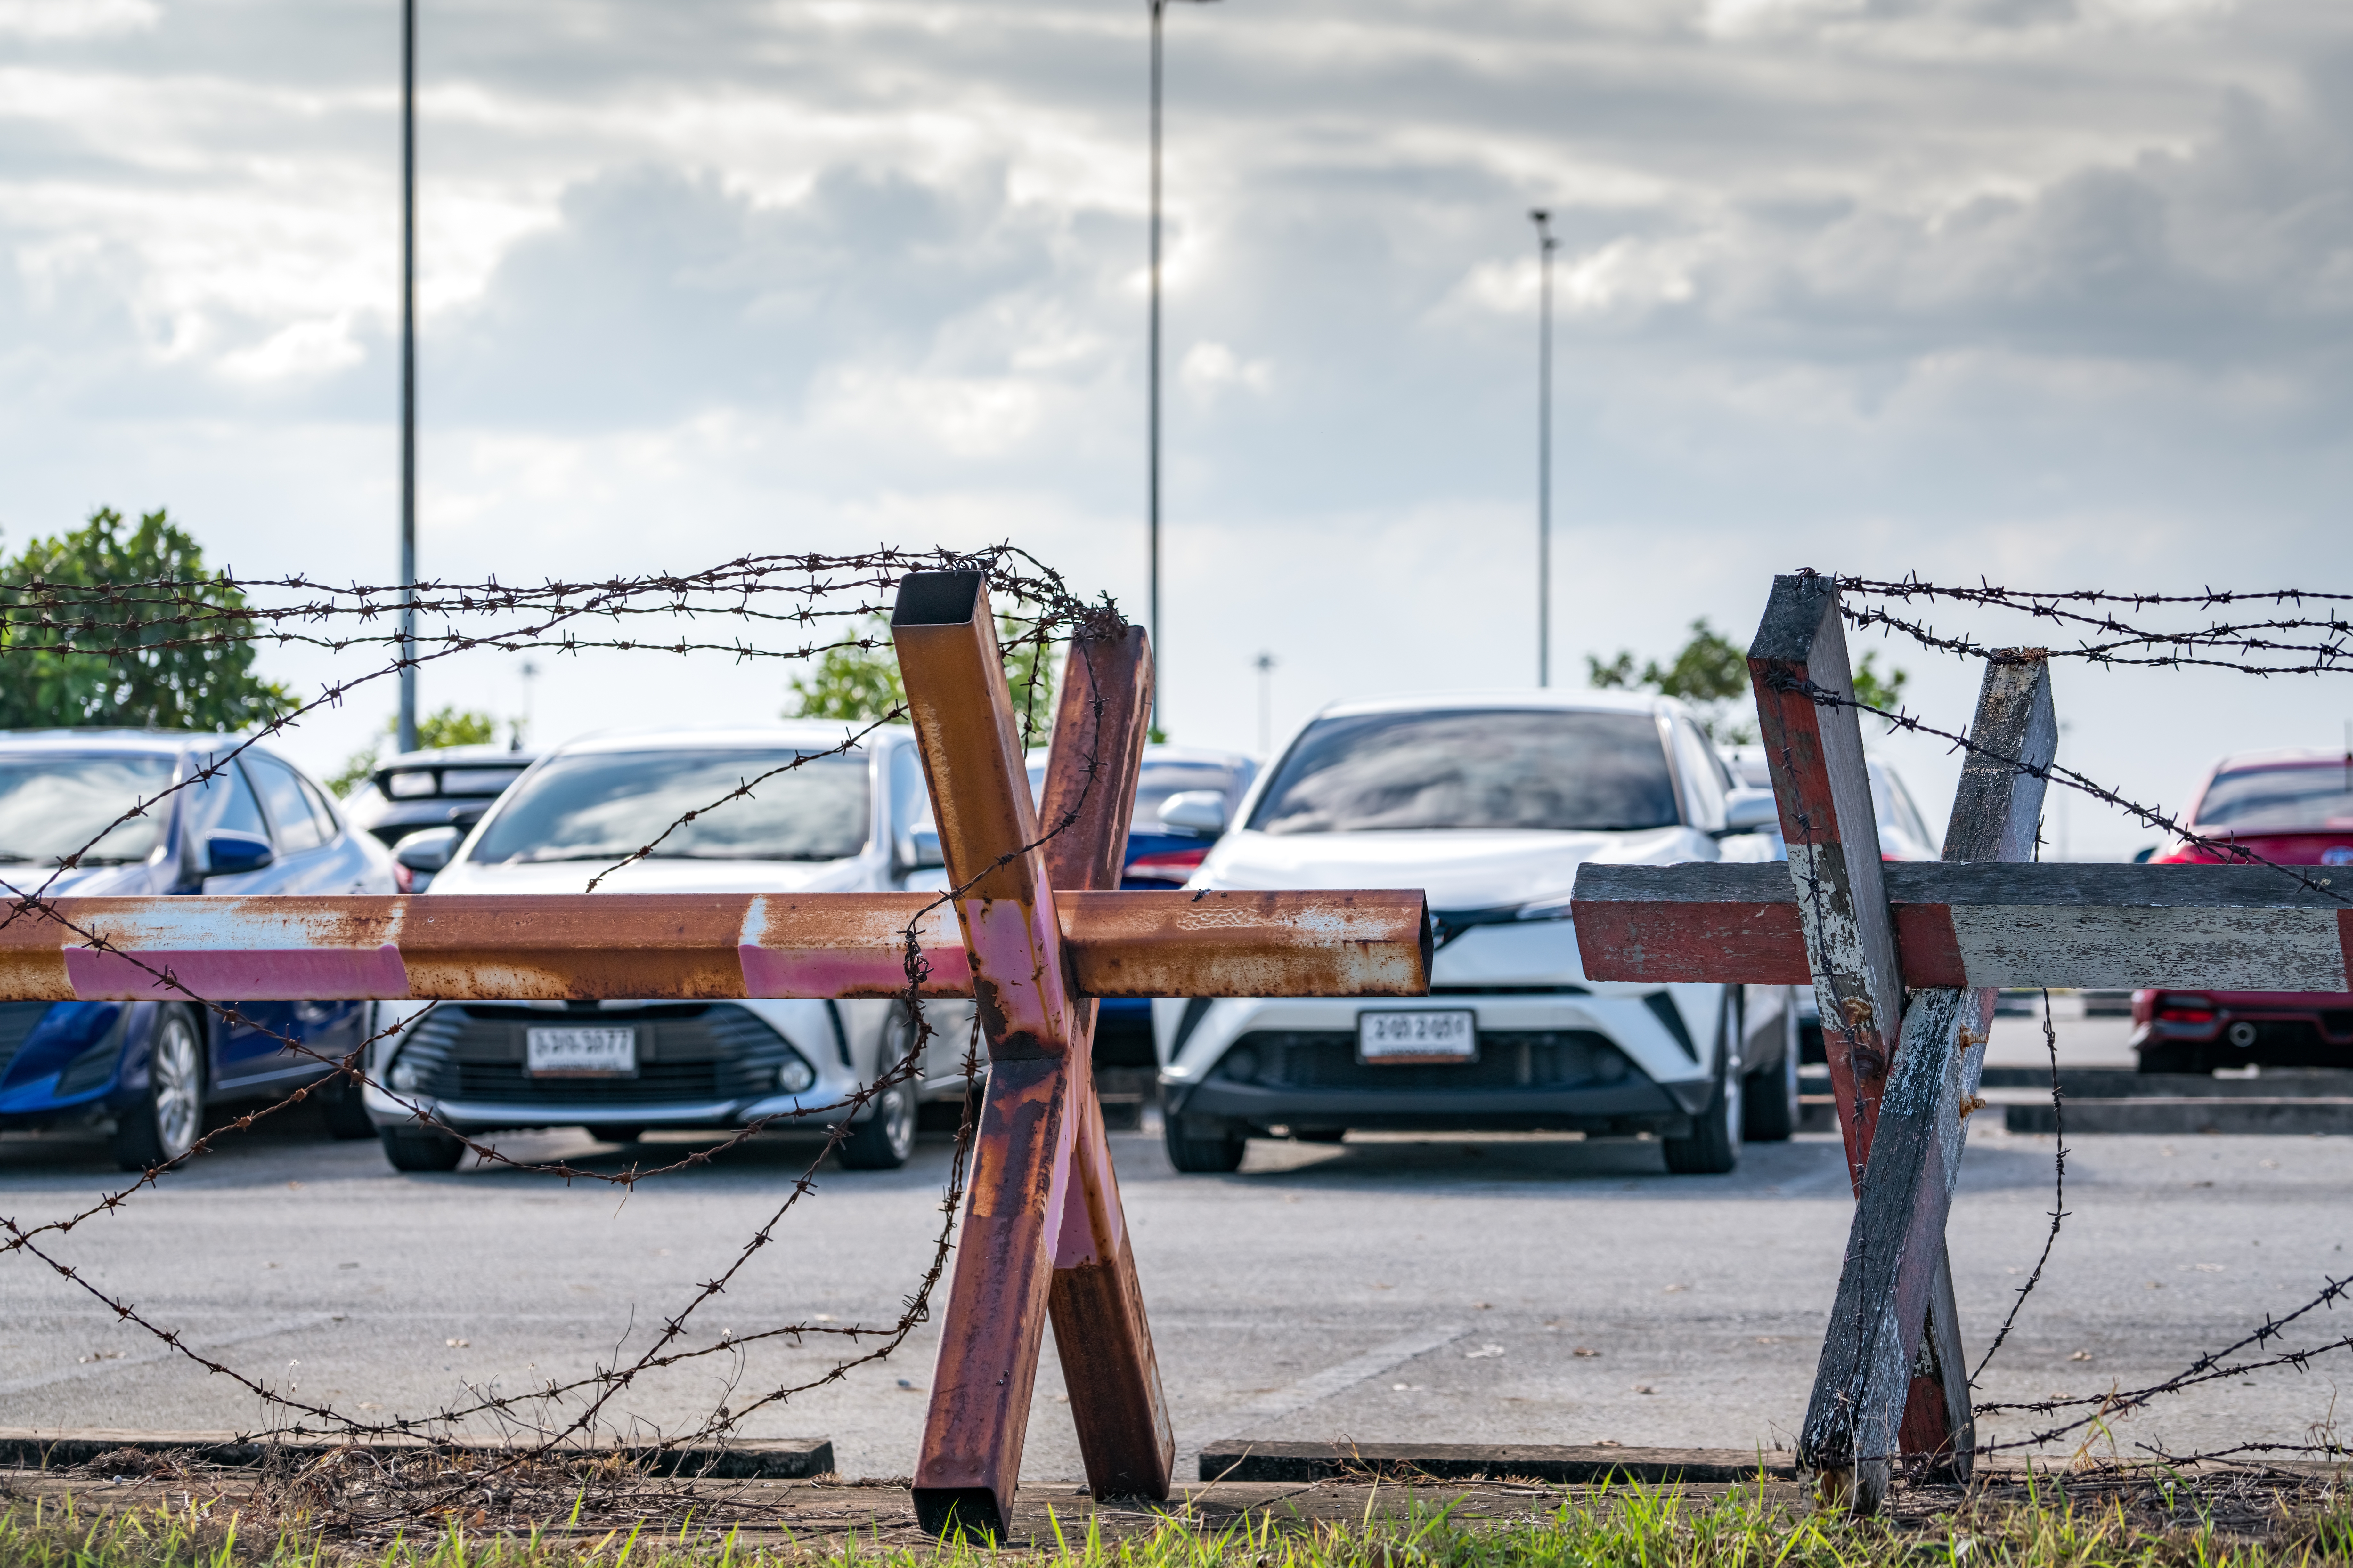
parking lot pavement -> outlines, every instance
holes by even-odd
[[[1851,1208],[1833,1138],[1748,1148],[1741,1172],[1721,1179],[1665,1176],[1655,1145],[1536,1136],[1354,1139],[1340,1147],[1259,1142],[1237,1176],[1177,1177],[1149,1135],[1113,1138],[1184,1468],[1204,1441],[1234,1436],[1775,1447],[1800,1423]],[[312,1128],[259,1135],[59,1240],[57,1253],[220,1361],[358,1415],[418,1414],[481,1389],[518,1394],[635,1352],[774,1208],[811,1146],[777,1138],[629,1194],[482,1169],[434,1177],[391,1173],[372,1143],[332,1143]],[[2353,1139],[2088,1139],[2069,1159],[2066,1226],[2048,1275],[1980,1393],[2002,1399],[2127,1387],[2168,1374],[2346,1272]],[[254,1397],[174,1358],[69,1284],[21,1256],[0,1260],[0,1404],[6,1425],[250,1429],[266,1419]],[[900,1173],[832,1172],[728,1289],[693,1319],[691,1344],[803,1317],[887,1325],[926,1263],[948,1145],[929,1140]],[[1984,1129],[1970,1145],[1950,1247],[1968,1342],[1981,1348],[2042,1245],[2051,1197],[2051,1141]],[[904,1476],[912,1467],[936,1339],[927,1327],[894,1360],[749,1418],[751,1435],[828,1434],[849,1475]],[[2333,1408],[2338,1363],[2198,1391],[2114,1426],[2119,1445],[2300,1439]],[[824,1350],[757,1347],[647,1379],[616,1401],[633,1419],[665,1429],[823,1369]],[[0,1137],[0,1211],[27,1223],[70,1210],[112,1183],[100,1141]],[[1027,1473],[1042,1481],[1081,1473],[1051,1351],[1039,1378]],[[572,1132],[509,1140],[511,1152],[623,1160]],[[2325,1316],[2292,1344],[2317,1344],[2346,1327]]]

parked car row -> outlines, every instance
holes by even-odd
[[[1427,999],[1176,997],[1103,1007],[1096,1061],[1157,1074],[1169,1158],[1183,1172],[1232,1171],[1253,1136],[1333,1142],[1353,1130],[1560,1130],[1657,1138],[1672,1170],[1729,1171],[1744,1141],[1787,1139],[1798,1126],[1799,1063],[1820,1055],[1811,988],[1596,983],[1583,973],[1568,900],[1578,865],[1785,858],[1759,753],[1721,754],[1678,701],[1655,696],[1505,691],[1339,703],[1314,716],[1264,771],[1242,754],[1157,745],[1145,751],[1123,885],[1132,888],[1422,887],[1437,936]],[[586,738],[536,757],[482,746],[398,755],[342,805],[271,749],[219,736],[89,731],[0,736],[0,879],[76,894],[563,892],[659,837],[657,848],[606,879],[614,891],[891,891],[945,886],[913,732],[886,726],[845,755],[829,724],[737,729],[642,731]],[[0,1003],[0,1128],[97,1124],[128,1167],[184,1152],[220,1103],[282,1094],[328,1069],[277,1036],[332,1058],[381,1033],[367,1063],[375,1079],[465,1134],[574,1125],[623,1143],[651,1129],[730,1128],[780,1116],[814,1130],[851,1116],[840,1157],[853,1167],[893,1167],[908,1158],[922,1106],[960,1099],[969,1003],[939,1004],[921,1074],[851,1113],[840,1108],[903,1054],[912,1024],[894,1002],[238,1003],[240,1024],[162,996],[140,1003]],[[2202,1071],[2243,1062],[2339,1066],[2353,1045],[2353,997],[2149,991],[2136,995],[2134,1043],[2147,1071]],[[2191,808],[2192,829],[2285,862],[2353,864],[2353,767],[2333,754],[2285,752],[2225,759]],[[335,1083],[323,1095],[337,1136],[376,1136],[397,1169],[451,1170],[464,1146],[381,1089],[352,1094]],[[1938,843],[1893,768],[1869,764],[1883,855],[1932,858]],[[706,810],[744,778],[766,775],[754,795]],[[58,860],[104,831],[71,873]],[[2177,843],[2161,860],[2219,858]],[[107,830],[132,802],[163,803]]]

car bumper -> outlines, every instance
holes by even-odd
[[[1244,1122],[1255,1128],[1337,1128],[1397,1131],[1575,1131],[1599,1135],[1688,1135],[1691,1118],[1704,1109],[1712,1085],[1662,1085],[1638,1078],[1603,1088],[1566,1089],[1480,1089],[1443,1091],[1243,1085],[1219,1079],[1198,1084],[1175,1084],[1164,1076],[1162,1085],[1172,1117]]]
[[[2353,994],[2232,992],[2173,993],[2141,991],[2135,995],[2135,1020],[2129,1044],[2137,1050],[2173,1046],[2211,1046],[2220,1054],[2272,1066],[2341,1066],[2353,1057]],[[2166,1017],[2156,999],[2165,994],[2198,996],[2211,1005],[2211,1016],[2198,1023]]]
[[[769,1120],[771,1131],[826,1131],[846,1118],[849,1112],[832,1097],[808,1096],[753,1101],[725,1100],[703,1102],[607,1100],[572,1104],[542,1101],[509,1105],[493,1101],[419,1100],[417,1103],[438,1121],[455,1131],[471,1133],[581,1125],[621,1125],[656,1129],[733,1129]],[[371,1117],[381,1128],[413,1124],[415,1119],[404,1110],[394,1116],[372,1103]]]

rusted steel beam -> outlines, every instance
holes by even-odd
[[[1090,1486],[1096,1497],[1138,1496],[1165,1500],[1173,1474],[1175,1443],[1087,1050],[1074,1049],[1069,1065],[1075,1121],[1071,1170],[1056,1234],[1049,1309]],[[1144,631],[1131,626],[1120,640],[1075,640],[1066,663],[1039,814],[1053,836],[1045,850],[1058,906],[1070,907],[1075,891],[1116,889],[1123,868],[1150,710],[1152,660]],[[1112,964],[1131,975],[1156,970],[1157,952],[1130,944]],[[1092,1040],[1098,1004],[1091,998],[1080,1004],[1080,1034]],[[1172,922],[1179,931],[1200,912],[1188,907]],[[1245,964],[1220,959],[1226,974]],[[1148,923],[1166,931],[1172,923],[1163,917]]]
[[[1892,863],[1883,868],[1906,988],[2036,986],[2105,989],[2149,987],[2330,992],[2353,991],[2353,909],[2268,867],[2213,865]],[[1587,866],[1578,868],[1572,910],[1586,973],[1594,980],[1660,983],[1701,980],[1767,984],[1808,983],[1801,905],[1780,867],[1769,865]]]
[[[304,896],[58,899],[53,905],[67,924],[30,910],[0,929],[0,999],[45,1000],[151,999],[164,968],[197,995],[237,1000],[506,1000],[896,996],[904,993],[903,931],[917,921],[931,997],[971,995],[970,972],[955,915],[927,894]],[[1424,994],[1429,927],[1419,890],[1190,894],[1158,891],[1077,893],[1059,900],[1057,921],[1080,990],[1093,995]],[[100,937],[117,952],[90,947],[74,927]]]
[[[1834,579],[1810,574],[1777,577],[1748,660],[1821,1027],[1851,1176],[1859,1196],[1902,1018],[1904,997],[1892,915],[1883,885],[1875,816]],[[1919,1401],[1899,1434],[1907,1452],[1927,1456],[1938,1465],[1966,1468],[1968,1437],[1966,1385],[1947,1390],[1948,1374],[1932,1358],[1925,1368],[1936,1388]],[[1941,1232],[1932,1239],[1926,1259],[1931,1343],[1942,1352],[1945,1370],[1958,1366],[1961,1342]]]
[[[1062,1056],[1071,1049],[1072,987],[1063,963],[1038,818],[996,638],[996,626],[981,573],[919,571],[902,578],[892,618],[892,636],[951,885],[962,890],[955,905],[968,955],[976,1001],[993,1061]]]
[[[1081,1110],[1071,1066],[1089,1050],[1092,1012],[1077,995],[1068,971],[1047,861],[996,640],[995,620],[980,573],[914,573],[902,579],[892,619],[893,637],[957,909],[990,1067],[913,1495],[920,1522],[932,1532],[971,1532],[1001,1541],[1011,1518]]]
[[[1765,751],[1788,851],[1787,872],[1796,893],[1852,1179],[1860,1183],[1900,1022],[1903,994],[1857,712],[1852,706],[1818,704],[1808,689],[1852,700],[1854,694],[1834,577],[1803,574],[1777,577],[1748,659]]]
[[[1974,1463],[1967,1372],[1944,1255],[1944,1237],[1998,991],[1937,986],[1915,991],[1909,1001],[1867,1168],[1798,1452],[1860,1511],[1875,1511],[1890,1484],[1894,1455],[1926,1451],[1955,1479],[1967,1480]],[[2014,655],[1989,664],[1971,734],[1993,755],[2021,759],[2025,769],[2004,765],[1973,751],[1967,763],[1944,846],[1946,862],[2023,862],[2033,854],[2045,784],[2037,773],[2053,759],[2058,735],[2046,660]]]

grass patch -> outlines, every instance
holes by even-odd
[[[1526,1505],[1513,1517],[1465,1519],[1442,1493],[1361,1486],[1365,1510],[1357,1519],[1306,1518],[1279,1500],[1223,1524],[1173,1517],[1112,1531],[1076,1497],[1021,1549],[910,1540],[904,1531],[810,1534],[743,1519],[721,1528],[695,1520],[582,1532],[562,1518],[501,1531],[453,1521],[364,1544],[307,1515],[259,1524],[227,1500],[127,1506],[99,1489],[0,1502],[0,1568],[1828,1568],[1881,1564],[2020,1565],[2023,1568],[2255,1568],[2353,1562],[2353,1500],[2323,1478],[2171,1477],[2144,1473],[2084,1485],[2080,1477],[1950,1493],[1903,1492],[1888,1518],[1861,1521],[1814,1513],[1785,1487],[1714,1492],[1630,1486],[1580,1489],[1511,1489]]]

